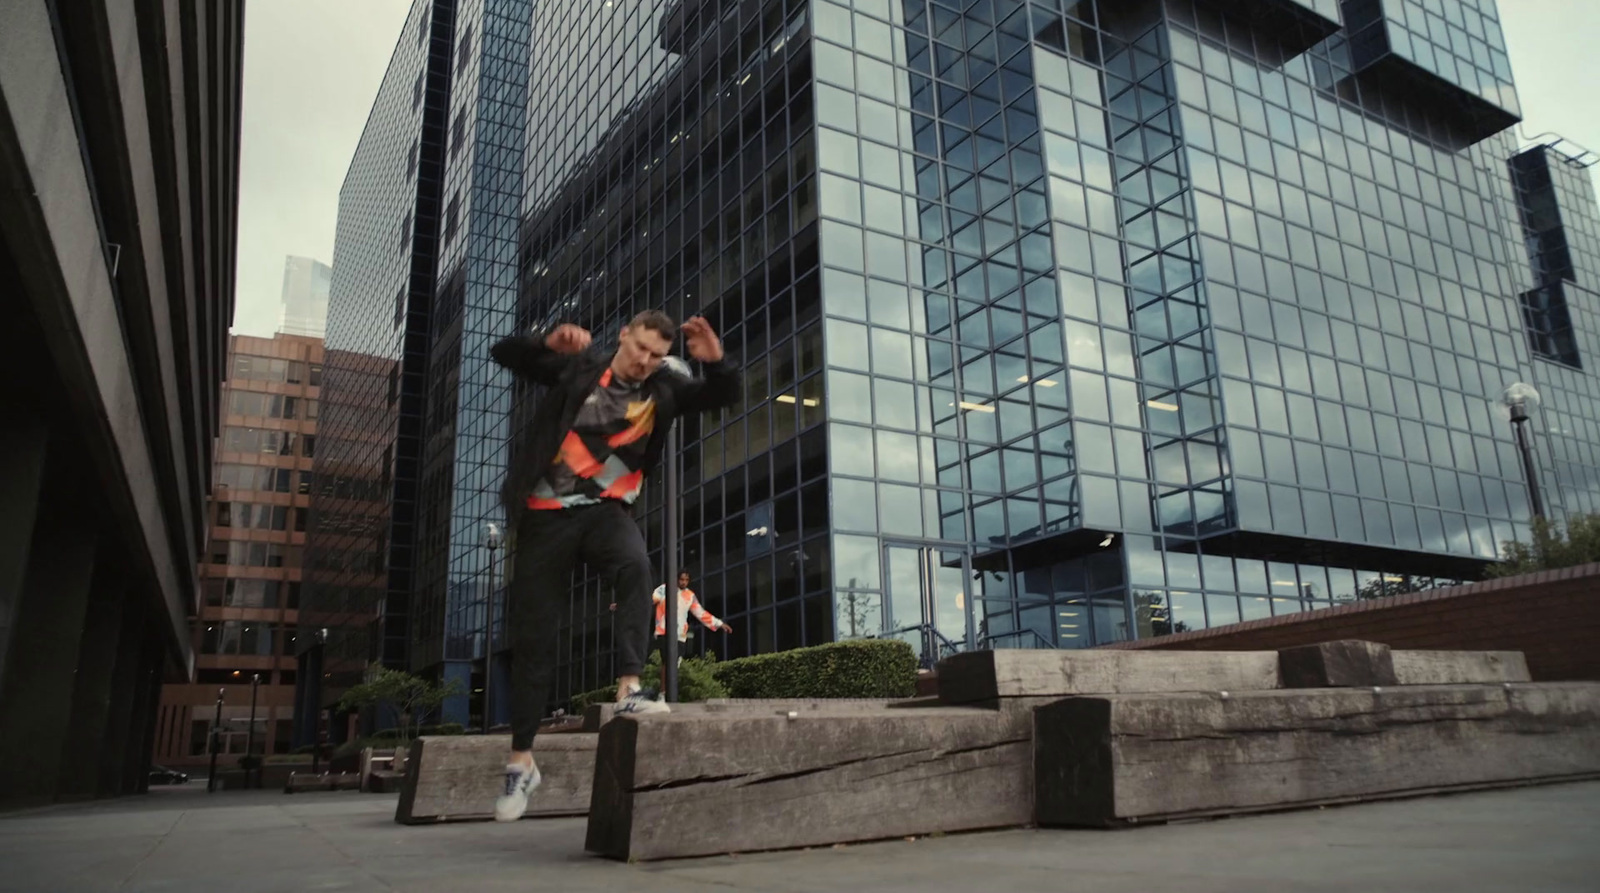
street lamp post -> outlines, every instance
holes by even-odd
[[[493,689],[492,677],[493,673],[493,638],[495,595],[497,584],[497,556],[502,540],[500,527],[494,523],[487,523],[485,531],[485,545],[489,554],[489,584],[486,609],[483,698],[483,734],[488,734],[493,724],[491,700]]]
[[[1540,403],[1540,395],[1534,387],[1522,382],[1517,382],[1508,387],[1502,394],[1501,402],[1509,411],[1523,468],[1533,518],[1540,520],[1546,518],[1531,445],[1531,436],[1528,430],[1529,417],[1528,412],[1530,408],[1537,408]]]
[[[678,520],[679,486],[678,463],[679,448],[677,427],[674,423],[667,433],[664,461],[663,543],[664,567],[667,579],[664,589],[663,664],[665,684],[665,697],[668,702],[676,702],[678,698],[678,641],[677,637],[678,617],[677,579],[678,575]]]
[[[260,673],[253,673],[252,677],[250,718],[247,732],[246,753],[247,767],[252,766],[255,765],[255,757],[253,749],[257,706],[257,696],[260,678]],[[245,785],[248,789],[251,785],[251,769],[247,768],[245,774]],[[260,776],[259,767],[255,771],[255,779],[259,784]]]
[[[221,716],[225,693],[225,688],[219,688],[215,708],[214,720],[210,735],[210,760],[207,783],[207,794],[214,792],[217,772],[217,760],[221,734],[220,730]]]

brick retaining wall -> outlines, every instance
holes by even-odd
[[[1523,652],[1534,681],[1600,680],[1600,562],[1576,567],[1352,603],[1324,609],[1107,646],[1122,649],[1215,650],[1270,650],[1336,639],[1362,639],[1410,649],[1510,650]]]

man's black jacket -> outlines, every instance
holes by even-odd
[[[537,331],[504,339],[490,348],[493,360],[520,377],[547,387],[520,444],[516,445],[501,493],[511,523],[516,523],[536,482],[552,463],[583,402],[597,385],[604,370],[610,366],[614,353],[591,350],[578,354],[559,354],[544,345],[548,332]],[[739,402],[742,386],[739,368],[729,356],[719,362],[703,364],[704,378],[693,378],[685,364],[670,357],[642,386],[656,404],[655,426],[646,446],[643,470],[647,479],[658,464],[672,420],[680,415],[724,408]]]

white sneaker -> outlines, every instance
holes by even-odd
[[[646,714],[670,712],[670,707],[665,701],[664,696],[659,695],[654,689],[643,689],[633,685],[626,695],[618,700],[615,714]]]
[[[495,821],[512,822],[521,818],[527,807],[529,798],[542,782],[542,777],[537,767],[518,763],[506,765],[505,793],[497,798],[495,805]]]

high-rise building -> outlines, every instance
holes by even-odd
[[[256,754],[287,754],[291,745],[304,542],[313,476],[323,354],[320,339],[281,334],[270,339],[235,335],[229,340],[228,377],[222,393],[222,424],[216,447],[208,515],[209,541],[199,567],[200,599],[188,639],[197,665],[193,684],[164,687],[155,759],[167,767],[207,764],[218,696],[223,697],[218,754],[221,765],[234,765],[252,743]]]
[[[1505,540],[1528,538],[1532,504],[1513,429],[1498,400],[1512,382],[1534,384],[1545,400],[1532,414],[1534,469],[1552,517],[1600,508],[1600,394],[1591,370],[1600,341],[1596,199],[1580,153],[1555,144],[1520,147],[1508,129],[1521,115],[1492,0],[1377,3],[1318,0],[786,0],[661,3],[534,5],[523,57],[517,31],[459,27],[448,62],[468,71],[491,33],[509,34],[496,63],[526,59],[530,74],[485,91],[482,76],[451,81],[448,118],[465,106],[468,129],[441,145],[503,165],[490,176],[438,189],[442,241],[480,264],[437,266],[430,322],[444,359],[382,355],[424,376],[414,427],[427,444],[403,455],[455,456],[454,474],[427,477],[407,515],[408,614],[417,670],[482,653],[486,556],[474,547],[493,487],[538,396],[485,370],[486,345],[518,328],[572,320],[607,340],[638,309],[707,315],[747,367],[746,399],[735,409],[683,421],[680,553],[706,606],[739,632],[691,642],[730,657],[859,635],[903,636],[929,660],[962,648],[1079,647],[1288,613],[1479,574]],[[406,250],[415,197],[383,207],[350,185],[407,177],[413,129],[401,129],[352,171],[346,200],[373,260]],[[562,692],[604,685],[614,670],[607,582],[593,572],[576,580],[562,639]],[[414,65],[381,93],[368,134],[415,103],[425,163],[431,81]],[[488,122],[455,89],[518,103],[527,83],[526,115]],[[662,487],[652,481],[639,515],[660,558]],[[415,277],[393,297],[397,338],[420,309]],[[507,191],[521,190],[513,254]],[[515,311],[496,276],[515,265]],[[385,291],[372,284],[369,321]]]
[[[288,256],[285,260],[281,299],[280,318],[278,331],[285,334],[317,338],[324,337],[332,270],[329,266],[311,258]]]
[[[9,805],[116,795],[145,789],[154,741],[169,731],[157,721],[161,686],[190,680],[194,665],[188,619],[194,613],[218,411],[234,297],[243,13],[241,0],[197,4],[91,3],[8,3],[0,31],[0,271],[6,319],[0,329],[0,657],[0,802]]]
[[[412,6],[341,191],[327,327],[323,435],[316,466],[303,627],[315,613],[319,638],[305,638],[303,661],[323,670],[300,678],[322,689],[305,693],[305,703],[326,706],[372,661],[460,680],[466,693],[445,705],[444,719],[466,723],[481,712],[483,632],[490,572],[483,525],[501,518],[498,502],[509,404],[506,376],[488,362],[488,345],[511,325],[516,286],[516,248],[523,162],[530,0],[418,0]]]

